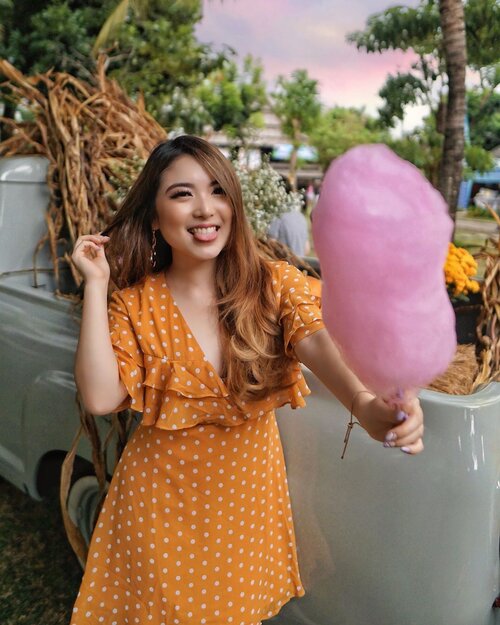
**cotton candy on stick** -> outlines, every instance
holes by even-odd
[[[456,350],[455,317],[446,290],[443,270],[453,225],[442,197],[413,165],[400,158],[384,145],[362,145],[354,148],[333,161],[324,178],[319,200],[313,214],[312,228],[315,247],[320,261],[323,284],[323,315],[326,327],[341,351],[347,363],[367,387],[396,406],[445,371]]]

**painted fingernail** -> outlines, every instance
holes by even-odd
[[[383,445],[385,448],[390,448],[394,446],[394,443],[386,442],[384,442]]]
[[[409,447],[404,446],[400,448],[402,452],[407,453],[407,454],[411,453],[411,451]]]
[[[406,420],[408,418],[408,414],[401,410],[399,410],[396,416],[397,420],[401,422]]]
[[[386,435],[385,440],[387,442],[394,441],[397,437],[396,433],[394,432],[390,432]]]

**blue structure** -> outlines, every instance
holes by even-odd
[[[470,179],[462,181],[459,192],[458,203],[458,209],[466,209],[470,204],[474,185],[481,185],[493,188],[500,186],[500,167],[498,164],[493,170],[483,173],[475,172]]]

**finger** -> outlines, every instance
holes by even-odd
[[[406,436],[398,438],[394,441],[396,446],[401,447],[413,444],[418,440],[422,438],[424,433],[424,427],[422,424],[421,426]]]
[[[396,433],[397,438],[402,438],[408,435],[419,427],[423,424],[423,416],[421,412],[414,414],[409,416],[404,422],[397,426],[391,429]]]
[[[86,235],[85,238],[79,238],[75,245],[75,249],[84,245],[88,243],[92,243],[99,246],[104,246],[108,241],[108,239],[94,235]]]
[[[78,248],[78,250],[74,250],[73,254],[73,258],[76,260],[87,257],[92,254],[95,257],[104,253],[103,248],[92,242],[88,241]]]
[[[424,447],[423,441],[420,437],[415,443],[411,444],[405,446],[400,448],[402,452],[408,455],[415,455],[423,451]]]
[[[395,417],[398,424],[394,429],[399,434],[400,432],[403,437],[416,423],[423,423],[424,417],[419,401],[411,405],[405,405],[402,409],[397,411]]]
[[[92,249],[96,251],[99,251],[103,248],[97,243],[92,242],[94,241],[85,241],[80,247],[79,249],[84,252],[85,252],[90,249]]]
[[[91,234],[89,235],[83,235],[78,238],[75,244],[75,248],[76,247],[82,244],[83,242],[88,241],[92,241],[95,243],[100,244],[105,243],[109,241],[109,237],[100,235],[95,235]]]
[[[391,429],[386,433],[384,445],[387,447],[391,447],[404,445],[407,442],[413,442],[418,437],[422,436],[424,427],[423,422],[423,416],[421,412],[410,416],[403,424]]]

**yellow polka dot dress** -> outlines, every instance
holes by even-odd
[[[147,277],[142,283],[113,294],[109,311],[110,331],[121,377],[130,395],[120,409],[128,406],[143,413],[143,420],[129,441],[118,464],[93,535],[86,568],[70,625],[147,625],[256,625],[276,614],[290,598],[304,594],[299,575],[285,466],[274,409],[288,402],[295,408],[305,405],[303,397],[309,393],[298,363],[282,391],[257,402],[247,403],[241,411],[233,405],[224,382],[209,363],[184,320],[161,275]],[[274,288],[279,302],[285,345],[290,354],[298,340],[324,327],[321,319],[318,285],[286,262],[272,263]]]

